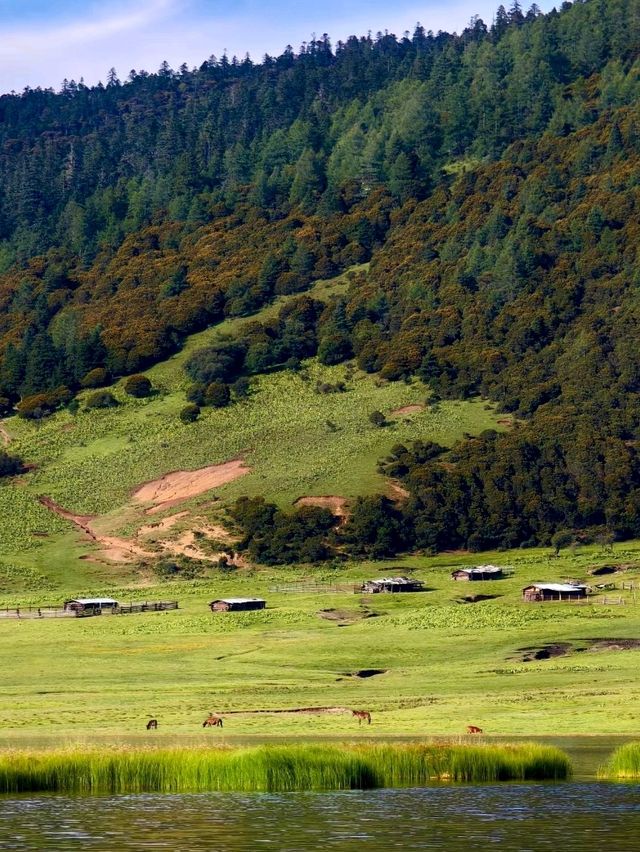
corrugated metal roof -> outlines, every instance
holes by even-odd
[[[532,587],[540,590],[544,590],[560,592],[568,592],[580,590],[588,588],[585,584],[573,584],[551,583],[532,583],[528,588]]]
[[[404,577],[388,577],[386,578],[379,578],[375,580],[369,581],[370,582],[380,584],[386,584],[390,583],[398,585],[419,583],[420,581],[415,580]]]
[[[471,568],[462,568],[457,570],[462,571],[471,574],[480,574],[499,573],[505,570],[501,567],[489,565],[485,566],[479,566]]]
[[[253,602],[265,602],[264,599],[258,598],[227,598],[225,599],[216,599],[210,602],[211,604],[221,602],[231,604],[237,604]]]
[[[115,599],[109,598],[86,598],[82,599],[73,599],[67,602],[72,603],[78,603],[84,605],[111,605],[119,603]]]

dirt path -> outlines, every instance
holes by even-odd
[[[71,523],[102,548],[101,555],[110,561],[117,562],[124,562],[137,561],[141,558],[148,558],[156,555],[128,539],[97,533],[91,525],[95,518],[89,515],[78,515],[66,510],[49,497],[41,496],[38,501],[55,514]]]
[[[151,507],[146,510],[146,514],[153,514],[167,509],[193,497],[233,481],[250,472],[251,468],[247,466],[243,459],[235,459],[228,462],[207,467],[193,471],[174,471],[141,486],[133,493],[133,501],[137,503],[153,503]]]
[[[222,716],[237,715],[252,715],[291,714],[312,714],[316,713],[325,714],[351,713],[353,708],[337,706],[328,706],[324,707],[313,707],[299,708],[277,709],[234,710],[220,712]]]
[[[393,416],[397,416],[411,414],[420,412],[424,410],[425,406],[424,404],[411,404],[409,405],[403,406],[393,410],[389,413]]]
[[[196,529],[184,531],[176,540],[157,540],[153,542],[154,546],[162,549],[153,551],[138,540],[138,536],[170,529],[179,521],[189,516],[189,512],[182,512],[164,519],[156,524],[141,526],[136,537],[132,539],[109,535],[96,530],[95,522],[99,519],[90,515],[78,515],[63,508],[49,497],[41,496],[39,502],[59,517],[71,523],[101,548],[97,556],[110,562],[127,563],[163,556],[184,556],[212,563],[217,562],[223,554],[228,556],[228,549],[222,548],[218,553],[206,553],[198,545],[197,532],[221,542],[228,542],[231,546],[236,539],[221,527],[208,524],[199,524]],[[90,561],[101,561],[95,557],[87,556]],[[241,561],[237,559],[234,563],[240,565]]]
[[[10,435],[7,431],[3,424],[0,421],[0,440],[5,448],[10,444],[12,439]]]

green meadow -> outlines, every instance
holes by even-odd
[[[131,532],[140,518],[129,507],[131,493],[143,483],[175,470],[192,470],[242,457],[251,470],[246,476],[193,499],[185,507],[218,521],[224,506],[240,495],[262,495],[286,508],[303,496],[335,495],[347,498],[384,491],[389,485],[376,469],[376,463],[395,444],[420,438],[450,445],[467,433],[476,434],[487,428],[504,428],[492,407],[482,400],[425,405],[428,393],[421,381],[388,383],[344,365],[328,368],[310,359],[299,373],[281,372],[253,378],[249,398],[224,409],[205,408],[196,424],[183,424],[179,417],[189,382],[183,367],[192,352],[225,335],[234,334],[247,320],[231,320],[189,338],[181,352],[147,372],[157,392],[150,399],[135,399],[125,394],[121,382],[110,388],[120,404],[114,409],[84,411],[84,393],[78,413],[62,412],[36,423],[13,417],[2,422],[11,440],[10,447],[34,468],[18,480],[0,485],[0,592],[58,589],[67,580],[76,585],[84,576],[93,583],[112,580],[135,581],[135,573],[81,560],[92,553],[92,543],[78,538],[70,524],[54,515],[37,501],[43,494],[74,513],[106,516],[100,523],[106,530]],[[323,299],[345,287],[346,277],[317,282],[311,293]],[[381,428],[369,422],[369,414],[376,409],[387,415],[388,425]],[[344,381],[345,392],[318,393],[317,383],[334,385]],[[289,297],[283,297],[256,316],[263,320],[276,312]],[[408,413],[393,413],[407,406],[415,407]]]
[[[185,401],[185,359],[195,350],[247,321],[233,320],[189,339],[183,351],[148,372],[158,393],[146,401],[128,398],[119,383],[112,389],[121,404],[114,410],[63,412],[36,424],[12,418],[3,422],[14,448],[33,469],[0,488],[0,607],[62,603],[69,596],[108,594],[122,601],[178,599],[178,611],[79,619],[0,620],[0,745],[152,741],[159,745],[215,743],[269,737],[464,736],[467,724],[477,725],[489,735],[632,733],[636,727],[639,608],[635,590],[619,590],[621,582],[640,582],[640,543],[617,544],[614,554],[585,546],[552,558],[546,549],[470,555],[411,556],[392,562],[269,569],[248,565],[225,575],[211,562],[198,579],[162,582],[148,564],[108,562],[88,536],[37,502],[43,494],[74,513],[96,515],[96,524],[108,534],[134,536],[146,517],[129,499],[138,485],[174,470],[193,470],[242,456],[251,471],[235,481],[195,497],[153,518],[189,512],[168,534],[182,536],[198,519],[217,525],[227,504],[241,494],[262,495],[286,508],[302,495],[352,497],[389,488],[375,464],[395,443],[427,438],[449,445],[467,433],[508,426],[485,401],[429,403],[422,383],[386,383],[346,365],[326,368],[311,360],[296,374],[281,372],[253,379],[250,398],[222,410],[204,409],[199,422],[185,426],[177,417]],[[535,580],[589,579],[594,566],[613,562],[627,569],[614,577],[623,605],[604,604],[598,593],[585,605],[522,603],[521,588]],[[364,579],[407,572],[425,581],[425,593],[367,596],[353,591]],[[454,583],[449,574],[455,567],[490,562],[508,567],[512,574],[495,582]],[[206,604],[216,596],[265,596],[269,607],[261,612],[212,614]],[[314,294],[324,297],[345,287],[345,277],[316,284]],[[202,722],[210,711],[225,716],[224,730],[202,730]],[[317,393],[317,383],[345,383],[344,393]],[[385,413],[389,425],[377,428],[367,418],[373,409]],[[352,709],[369,710],[373,724],[359,726]],[[150,716],[159,719],[158,732],[144,731]],[[488,600],[465,602],[468,595],[487,596]]]
[[[407,558],[396,563],[354,564],[337,570],[255,569],[209,579],[146,586],[77,586],[72,593],[109,593],[122,600],[178,599],[178,611],[76,619],[0,620],[0,745],[110,740],[199,744],[276,736],[311,737],[464,735],[468,724],[480,726],[487,735],[626,734],[636,732],[640,650],[636,647],[640,610],[633,591],[622,591],[624,605],[604,605],[599,593],[586,604],[524,604],[520,590],[531,581],[588,577],[592,566],[608,562],[638,565],[640,546],[631,543],[608,555],[589,547],[551,559],[542,549],[480,555],[480,559],[511,567],[514,573],[505,580],[467,583],[453,582],[449,572],[458,565],[478,563],[479,556],[449,554]],[[390,573],[411,573],[425,581],[427,592],[377,596],[331,589],[331,584],[347,584]],[[211,614],[206,603],[218,596],[263,595],[269,604],[265,611]],[[225,716],[224,729],[202,730],[202,722],[210,711]],[[295,583],[312,580],[328,585],[327,591],[295,591]],[[41,594],[3,596],[4,603],[37,603]],[[350,710],[368,709],[373,723],[360,726]],[[564,654],[536,660],[536,652],[561,647]],[[460,602],[468,595],[497,595],[494,599],[473,603]],[[159,719],[158,732],[144,730],[150,716]],[[639,580],[638,568],[624,572],[625,581]],[[306,708],[329,708],[331,712],[294,712]],[[365,670],[379,671],[368,677],[357,676]]]

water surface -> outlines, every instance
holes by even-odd
[[[640,852],[640,785],[598,782],[594,775],[614,749],[630,737],[522,737],[556,745],[569,751],[575,768],[575,781],[525,784],[434,785],[429,788],[336,793],[145,795],[101,797],[77,797],[46,795],[0,796],[0,850],[38,850],[111,852],[115,850],[192,850],[196,852],[247,852],[263,849],[285,852],[320,850],[370,851],[431,849],[458,852],[495,849],[501,852]],[[152,740],[156,745],[185,744],[160,738]],[[273,743],[281,738],[264,738]],[[31,747],[45,744],[30,742]]]
[[[446,850],[457,851],[497,849],[501,852],[583,851],[636,852],[640,847],[640,785],[597,782],[468,786],[335,793],[159,795],[80,798],[49,796],[29,796],[0,799],[1,850],[188,850],[214,852],[235,852],[264,849],[291,852],[307,850]]]

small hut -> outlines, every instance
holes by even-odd
[[[479,581],[503,579],[505,575],[503,568],[491,565],[484,565],[470,568],[463,568],[453,571],[451,575],[454,580],[459,581]]]
[[[533,583],[523,589],[523,600],[530,602],[555,601],[574,601],[586,599],[588,588],[585,584],[549,583]]]
[[[361,591],[367,593],[384,593],[417,592],[424,590],[424,584],[421,580],[410,579],[406,577],[390,577],[367,581],[361,586]]]
[[[111,598],[84,598],[82,599],[74,599],[65,601],[64,606],[65,610],[86,614],[101,614],[103,610],[109,610],[112,612],[119,607],[118,601]]]
[[[209,605],[212,612],[244,611],[253,610],[260,610],[266,608],[266,600],[258,598],[228,598],[226,599],[218,599],[210,602]]]

